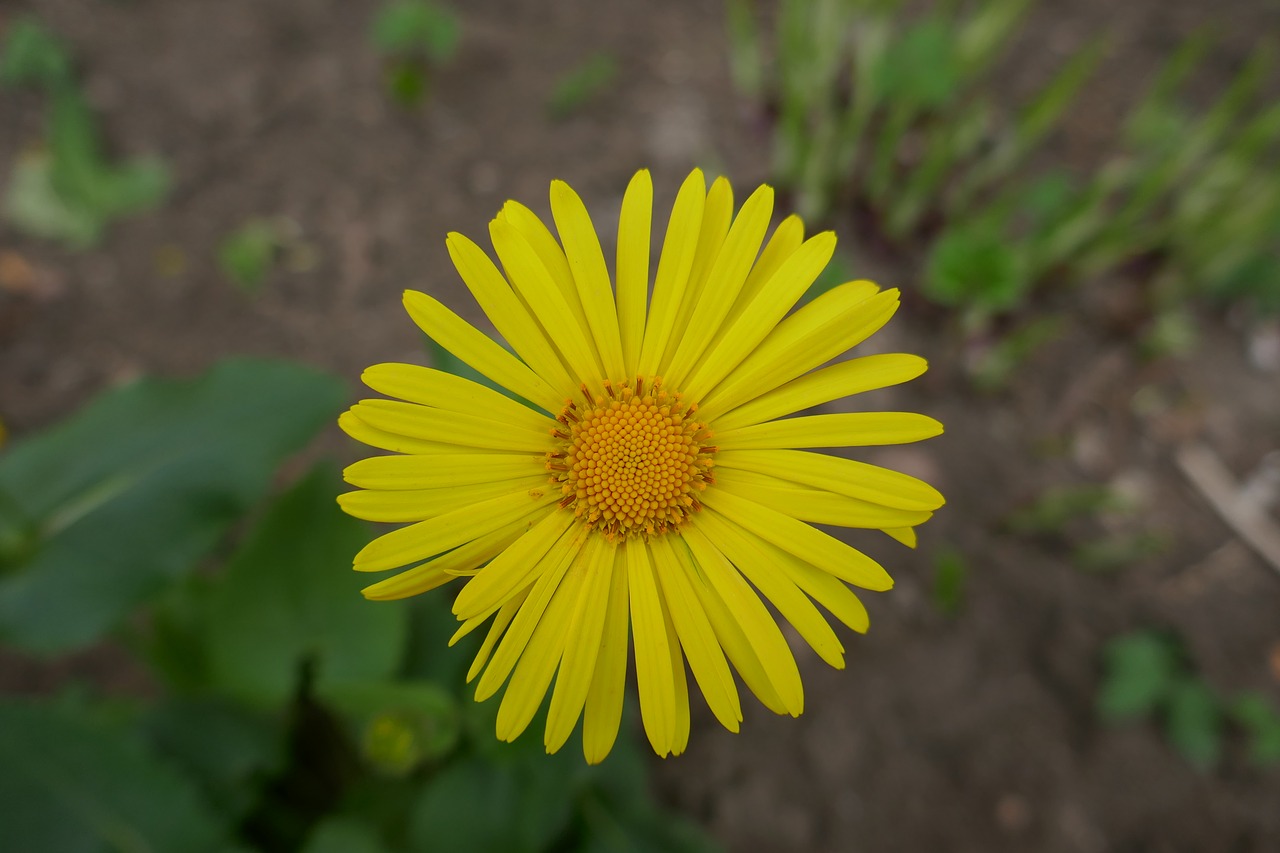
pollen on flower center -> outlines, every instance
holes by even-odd
[[[660,377],[649,382],[639,378],[633,383],[604,383],[607,393],[592,397],[584,385],[581,392],[585,405],[570,399],[558,419],[564,427],[554,431],[563,448],[549,454],[547,466],[564,496],[561,504],[610,537],[663,533],[680,526],[690,513],[702,508],[695,494],[712,482],[711,470],[715,448],[707,443],[712,436],[704,424],[692,418],[697,406],[684,404],[679,395],[664,391]]]

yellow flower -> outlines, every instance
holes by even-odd
[[[944,500],[931,486],[901,473],[806,449],[895,444],[937,436],[942,425],[923,414],[868,412],[783,417],[842,397],[911,380],[926,370],[924,359],[908,354],[871,355],[824,366],[886,324],[898,306],[899,294],[862,280],[842,284],[788,315],[831,258],[836,240],[830,231],[805,239],[799,218],[786,218],[764,245],[774,201],[771,187],[757,188],[734,218],[732,192],[724,178],[707,187],[697,169],[682,183],[668,224],[649,299],[652,186],[647,170],[635,174],[622,201],[613,287],[601,246],[582,200],[562,181],[551,185],[551,208],[559,241],[528,207],[509,201],[489,227],[503,274],[475,242],[451,232],[446,245],[458,272],[514,355],[425,293],[405,292],[408,314],[438,344],[532,407],[464,378],[416,365],[382,364],[367,369],[363,381],[387,398],[359,402],[339,420],[347,434],[395,454],[364,459],[344,472],[356,490],[339,498],[346,512],[368,520],[411,523],[375,539],[355,557],[355,570],[380,571],[418,564],[363,590],[369,599],[399,599],[465,578],[452,610],[462,623],[455,640],[489,621],[489,630],[468,675],[481,702],[507,684],[497,718],[497,737],[510,741],[523,732],[552,688],[545,733],[547,751],[558,751],[582,717],[585,759],[602,761],[617,738],[630,646],[634,655],[643,728],[658,755],[681,754],[689,735],[688,667],[717,720],[734,732],[743,718],[733,669],[765,706],[778,713],[801,714],[804,692],[793,655],[765,600],[832,666],[843,668],[843,646],[815,602],[856,632],[868,629],[867,611],[848,586],[887,591],[893,582],[880,564],[810,523],[883,530],[904,543]]]

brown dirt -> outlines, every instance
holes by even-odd
[[[875,347],[923,352],[935,367],[925,380],[867,402],[929,412],[947,423],[947,436],[921,447],[872,455],[935,480],[950,500],[911,555],[887,541],[856,539],[894,567],[899,587],[870,601],[874,628],[866,638],[848,636],[849,667],[835,673],[798,645],[809,709],[796,721],[749,709],[741,735],[728,735],[701,708],[686,757],[656,763],[663,799],[704,823],[730,850],[1257,851],[1280,850],[1280,770],[1255,771],[1236,753],[1218,771],[1201,774],[1172,753],[1152,726],[1103,727],[1092,714],[1099,651],[1108,636],[1139,626],[1173,627],[1186,639],[1198,669],[1220,691],[1261,690],[1280,702],[1274,659],[1280,639],[1280,578],[1232,535],[1176,470],[1171,453],[1180,441],[1200,435],[1243,477],[1280,436],[1278,379],[1248,366],[1239,325],[1206,318],[1206,336],[1195,359],[1142,364],[1091,308],[1073,307],[1067,337],[1037,355],[1006,394],[979,396],[964,382],[956,341],[911,302]],[[675,1],[461,2],[466,35],[459,57],[439,78],[429,110],[407,115],[382,99],[379,66],[363,35],[375,4],[319,0],[86,3],[78,0],[16,0],[0,8],[0,25],[29,10],[71,41],[116,151],[162,153],[178,180],[175,196],[161,211],[119,224],[100,248],[78,255],[25,239],[0,223],[0,248],[18,253],[37,270],[32,288],[0,295],[0,416],[19,437],[70,413],[90,395],[136,372],[191,374],[230,352],[292,356],[354,379],[368,363],[422,358],[419,337],[398,304],[404,286],[436,292],[477,323],[442,250],[448,229],[479,236],[505,197],[519,198],[544,212],[547,181],[564,177],[584,195],[607,239],[625,181],[640,165],[653,168],[661,209],[694,163],[722,170],[742,190],[767,177],[767,139],[750,126],[726,76],[720,3]],[[1022,91],[1095,33],[1115,31],[1117,49],[1054,148],[1072,161],[1096,158],[1143,79],[1181,37],[1210,22],[1224,34],[1210,72],[1223,80],[1262,32],[1280,29],[1280,6],[1247,0],[1114,3],[1078,0],[1042,5],[1016,53],[1009,88]],[[1091,575],[1073,567],[1066,542],[1009,536],[998,522],[1051,484],[1118,480],[1142,501],[1142,525],[1166,538],[1171,547],[1113,575]],[[213,260],[220,240],[248,217],[289,215],[318,254],[313,269],[276,272],[254,299],[222,279]],[[544,98],[556,79],[595,49],[612,51],[624,70],[611,96],[561,124],[547,119]],[[55,667],[16,659],[1,666],[4,689],[43,689],[66,672],[131,689],[138,676],[103,664],[100,655]],[[956,618],[941,617],[930,601],[932,555],[945,545],[960,549],[971,566],[967,603]],[[0,163],[7,164],[39,135],[39,102],[5,92],[0,103]],[[161,271],[156,253],[185,256],[184,272]],[[357,453],[333,431],[326,443],[348,458]],[[909,273],[881,264],[889,279]]]

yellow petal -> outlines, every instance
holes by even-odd
[[[503,604],[496,613],[484,640],[474,659],[465,679],[466,683],[471,683],[481,671],[497,643],[527,598],[532,586],[530,585]]]
[[[551,598],[542,617],[538,622],[513,671],[499,708],[496,724],[496,735],[501,740],[511,742],[524,731],[542,703],[565,648],[567,628],[587,575],[583,553],[578,553]]]
[[[722,649],[706,614],[699,603],[690,581],[667,536],[651,538],[650,545],[665,601],[682,648],[697,682],[713,714],[729,731],[738,732],[742,715],[738,693]]]
[[[409,490],[453,487],[531,477],[540,472],[545,475],[546,456],[511,453],[474,453],[456,452],[452,454],[372,457],[356,462],[344,469],[343,476],[346,482],[359,488],[377,490]]]
[[[767,337],[806,291],[828,263],[836,245],[835,233],[828,231],[814,236],[786,260],[753,301],[745,307],[731,327],[727,327],[717,346],[706,353],[694,374],[682,387],[691,399],[700,399],[742,362],[745,357]]]
[[[669,754],[675,733],[675,688],[666,630],[663,623],[662,606],[647,545],[640,537],[629,537],[623,545],[623,555],[628,577],[630,614],[634,638],[638,695],[645,732],[655,752],[660,755]]]
[[[498,332],[524,361],[543,379],[564,396],[570,396],[578,385],[571,377],[544,330],[517,296],[501,273],[481,248],[462,234],[451,232],[446,241],[448,252],[461,277]]]
[[[647,317],[638,373],[648,377],[657,375],[661,360],[670,341],[698,246],[698,239],[706,198],[704,178],[700,170],[694,169],[683,183],[678,193],[667,227],[657,269],[650,309]]]
[[[435,369],[409,364],[384,363],[369,367],[362,374],[362,381],[377,392],[413,403],[501,420],[525,428],[543,432],[557,427],[556,421],[490,388],[468,379]]]
[[[884,569],[874,560],[833,537],[791,517],[767,508],[724,490],[712,488],[703,493],[703,502],[740,526],[756,531],[758,535],[797,557],[857,586],[876,591],[892,589],[893,581]]]
[[[543,329],[548,331],[558,351],[579,383],[586,383],[593,388],[598,387],[602,374],[602,366],[585,330],[579,325],[563,295],[539,257],[523,236],[508,221],[496,219],[490,222],[491,239],[509,279],[527,302]]]
[[[933,512],[945,503],[943,496],[930,485],[906,474],[857,461],[826,454],[792,450],[725,450],[715,456],[717,467],[732,468],[756,472],[894,508]]]
[[[884,325],[897,309],[899,293],[895,290],[874,294],[875,284],[852,282],[829,291],[801,308],[781,322],[742,363],[735,368],[710,392],[701,405],[700,417],[710,422],[727,411],[764,394],[857,345]]]
[[[541,431],[504,422],[448,410],[390,400],[371,399],[362,401],[350,409],[357,417],[375,428],[416,438],[490,450],[545,452],[555,448],[549,429]]]
[[[686,749],[691,728],[690,709],[687,680],[681,648],[671,615],[664,597],[660,599],[669,655],[668,665],[673,676],[674,700],[674,720],[669,752],[673,755],[681,755]],[[663,758],[668,753],[659,753]]]
[[[897,541],[906,546],[913,549],[917,547],[917,539],[916,532],[913,527],[902,527],[898,528],[884,528],[884,532]]]
[[[561,551],[574,548],[571,544],[578,532],[573,513],[561,510],[551,514],[473,577],[454,600],[453,611],[456,616],[464,620],[484,612],[501,603],[532,580],[536,572],[544,570],[540,562],[549,551]]]
[[[503,601],[522,594],[527,596],[498,645],[476,688],[475,699],[480,703],[493,695],[503,684],[525,650],[537,626],[544,617],[564,578],[580,552],[577,526],[566,529],[556,542],[539,557],[529,558],[530,567],[523,576],[533,582],[514,585]]]
[[[395,600],[418,594],[440,586],[461,575],[472,573],[508,547],[547,514],[554,511],[554,507],[544,507],[525,517],[441,555],[429,562],[406,570],[363,589],[361,594],[372,600]]]
[[[739,527],[739,531],[767,553],[797,586],[851,629],[864,634],[869,628],[869,617],[864,605],[842,580],[803,561],[762,539],[752,531]]]
[[[601,647],[612,581],[612,573],[617,545],[598,535],[589,540],[583,556],[586,576],[567,630],[564,651],[549,709],[545,731],[544,743],[548,753],[555,753],[561,748],[575,727],[585,705]]]
[[[824,490],[814,489],[773,477],[732,468],[718,467],[715,473],[715,487],[726,490],[739,496],[806,522],[835,525],[852,528],[879,529],[904,525],[916,525],[928,520],[932,513],[897,509]]]
[[[456,453],[460,451],[457,445],[420,440],[373,428],[349,410],[339,416],[338,425],[347,435],[363,443],[376,448],[400,453],[413,454]]]
[[[693,525],[705,534],[798,632],[826,663],[838,669],[844,669],[844,649],[830,626],[809,599],[789,577],[786,569],[775,561],[770,553],[757,546],[741,528],[714,512],[708,511],[695,514],[692,518]]]
[[[556,500],[560,496],[554,493],[535,499],[525,490],[459,508],[435,517],[382,535],[365,546],[354,558],[354,568],[358,571],[380,571],[402,566],[437,555],[492,532],[528,515],[532,511]]]
[[[784,219],[775,230],[752,269],[726,322],[731,322],[737,319],[745,309],[767,285],[777,271],[804,242],[804,225],[799,216],[793,214]]]
[[[624,372],[618,379],[629,379],[637,374],[643,339],[648,295],[653,193],[652,181],[648,170],[637,171],[628,185],[623,200],[619,219],[616,264],[616,288],[620,332],[624,361]]]
[[[740,449],[815,448],[903,444],[927,439],[941,434],[944,426],[936,420],[921,414],[897,412],[857,412],[805,416],[772,421],[715,433],[716,445],[723,450]]]
[[[551,232],[538,216],[522,204],[510,200],[505,203],[499,216],[516,228],[534,250],[560,291],[578,326],[585,334],[589,327],[565,253]]]
[[[550,193],[551,209],[586,317],[594,343],[608,377],[625,380],[630,378],[625,372],[616,307],[601,246],[588,212],[580,197],[564,181],[552,181]]]
[[[473,327],[433,298],[424,293],[409,290],[404,293],[404,304],[411,317],[423,332],[460,360],[495,382],[549,412],[558,413],[564,406],[564,392],[556,390],[526,365],[486,335]]]
[[[464,505],[471,504],[508,494],[520,489],[545,492],[549,485],[545,474],[536,474],[521,479],[442,488],[386,491],[382,490],[364,490],[338,495],[338,503],[347,514],[369,521],[398,523],[422,521]]]
[[[607,757],[616,739],[621,719],[625,692],[628,655],[628,574],[622,548],[616,548],[602,639],[584,710],[583,739],[584,756],[589,764],[597,764]]]
[[[763,184],[747,199],[729,231],[701,290],[685,333],[680,336],[679,343],[670,366],[664,374],[673,387],[685,387],[685,380],[698,364],[737,298],[760,248],[769,224],[773,203],[773,189]]]
[[[681,534],[703,574],[721,597],[733,618],[739,623],[788,713],[797,717],[803,710],[803,687],[793,655],[776,622],[755,593],[718,547],[695,527],[686,525]]]
[[[918,356],[897,353],[872,355],[853,359],[818,370],[791,381],[717,418],[711,427],[720,432],[767,421],[844,397],[909,381],[924,373],[928,362]]]

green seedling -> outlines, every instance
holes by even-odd
[[[1106,512],[1126,511],[1130,506],[1109,487],[1100,485],[1052,487],[1040,496],[1033,504],[1012,514],[1006,521],[1006,525],[1011,531],[1021,534],[1051,534],[1060,532],[1070,522],[1081,517],[1093,516]]]
[[[455,54],[460,37],[460,26],[456,17],[446,8],[427,0],[397,0],[383,6],[374,18],[371,34],[375,48],[383,56],[385,86],[391,98],[405,107],[420,105],[428,96],[433,72],[450,61]]]
[[[1185,668],[1179,644],[1166,634],[1150,631],[1139,631],[1113,638],[1104,649],[1104,674],[1096,700],[1097,709],[1103,718],[1111,722],[1132,720],[1148,716],[1162,707]]]
[[[218,264],[223,273],[240,289],[248,293],[256,293],[275,263],[282,246],[279,230],[273,221],[263,219],[251,219],[224,239],[218,250]]]
[[[956,550],[948,548],[936,554],[934,560],[934,574],[932,592],[932,599],[935,606],[942,614],[952,617],[958,615],[964,603],[968,571],[967,564],[962,554]]]
[[[547,102],[548,113],[553,119],[562,120],[581,110],[586,104],[598,97],[614,83],[618,73],[616,60],[608,53],[597,53],[564,76],[555,86]]]
[[[1228,713],[1232,721],[1245,732],[1249,739],[1249,756],[1252,763],[1261,767],[1280,765],[1280,712],[1259,693],[1246,693],[1239,694],[1229,706]]]
[[[16,227],[35,236],[61,241],[73,248],[87,248],[96,242],[110,221],[155,207],[167,194],[169,182],[166,168],[156,160],[144,159],[117,165],[107,160],[96,120],[72,76],[66,50],[55,37],[31,21],[14,29],[6,43],[0,78],[9,83],[35,85],[45,90],[49,100],[44,148],[19,157],[4,197],[4,213]]]
[[[1024,272],[1022,260],[1013,247],[993,228],[977,225],[950,229],[935,243],[930,253],[924,276],[924,295],[939,304],[956,307],[967,306],[985,314],[997,313],[1014,307],[1025,296],[1029,282]]]
[[[1153,533],[1144,531],[1132,534],[1109,536],[1086,543],[1073,550],[1072,558],[1075,565],[1083,570],[1100,573],[1114,572],[1139,561],[1164,552],[1168,549],[1169,543],[1165,538]]]

